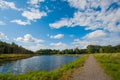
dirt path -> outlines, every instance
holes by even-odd
[[[70,80],[111,80],[110,77],[107,76],[100,67],[94,58],[93,55],[90,55],[88,59],[86,61],[83,67],[81,68],[80,68],[73,73]]]

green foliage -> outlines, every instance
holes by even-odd
[[[4,62],[16,60],[26,58],[33,56],[33,54],[0,54],[0,64]]]
[[[87,49],[81,49],[77,48],[73,49],[69,49],[61,50],[62,51],[58,50],[46,49],[41,49],[35,52],[38,54],[42,55],[46,55],[59,54],[79,54],[92,53],[115,53],[120,52],[120,45],[114,46],[109,45],[107,46],[91,45],[89,45],[88,44]]]
[[[120,80],[120,53],[112,54],[114,53],[110,54],[96,54],[95,57],[99,63],[100,63],[103,68],[105,72],[113,78],[113,80]]]
[[[120,45],[115,46],[111,46],[111,45],[106,46],[92,45],[88,45],[87,48],[87,53],[116,53],[120,52]]]
[[[42,55],[46,55],[61,54],[78,54],[93,53],[115,53],[120,52],[120,45],[114,46],[109,45],[107,46],[92,45],[89,45],[88,44],[87,49],[81,49],[77,48],[73,49],[57,50],[47,49],[41,49],[35,52],[37,54]],[[20,53],[25,54],[29,54],[33,53],[33,52],[22,47],[17,45],[18,44],[13,43],[11,44],[4,42],[0,41],[0,54],[4,54],[2,53],[6,54],[15,53],[20,54],[18,53],[22,54]]]
[[[102,48],[98,45],[88,45],[87,48],[87,52],[90,53],[99,53],[99,49]]]
[[[33,52],[22,47],[17,45],[18,44],[13,43],[11,44],[4,42],[0,41],[0,54],[4,54],[2,53],[6,54],[15,53],[19,54],[20,53],[25,54],[29,54],[33,53]]]
[[[82,49],[77,48],[73,49],[69,49],[61,50],[62,51],[58,50],[46,49],[41,49],[35,52],[37,53],[35,54],[46,55],[59,54],[80,54],[87,53],[86,49]]]
[[[36,50],[36,54],[45,55],[49,55],[56,54],[60,51],[59,50],[55,50],[47,49],[41,49],[37,51]]]
[[[56,70],[48,72],[43,71],[39,72],[29,72],[25,74],[21,74],[15,75],[9,73],[7,74],[0,74],[0,80],[67,80],[64,78],[69,76],[67,75],[70,75],[72,70],[76,69],[77,68],[82,66],[84,62],[87,57],[87,55],[83,55],[82,58],[78,58],[78,59],[68,64],[64,65],[60,68]]]

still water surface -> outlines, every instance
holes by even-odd
[[[77,58],[79,57],[73,56],[35,56],[30,58],[14,61],[10,61],[12,62],[5,63],[1,65],[0,66],[0,73],[6,73],[11,72],[15,74],[28,72],[29,71],[48,71],[56,69],[63,65],[68,63],[76,59]]]

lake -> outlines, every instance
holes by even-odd
[[[77,56],[35,56],[30,58],[18,60],[16,61],[12,61],[5,63],[4,62],[1,66],[0,64],[0,73],[5,73],[12,72],[14,74],[24,73],[30,71],[48,71],[52,70],[57,69],[61,66],[65,64],[69,63],[74,60],[78,58]]]

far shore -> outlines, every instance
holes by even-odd
[[[4,63],[5,62],[18,60],[28,58],[36,55],[34,54],[0,54],[0,64]]]

